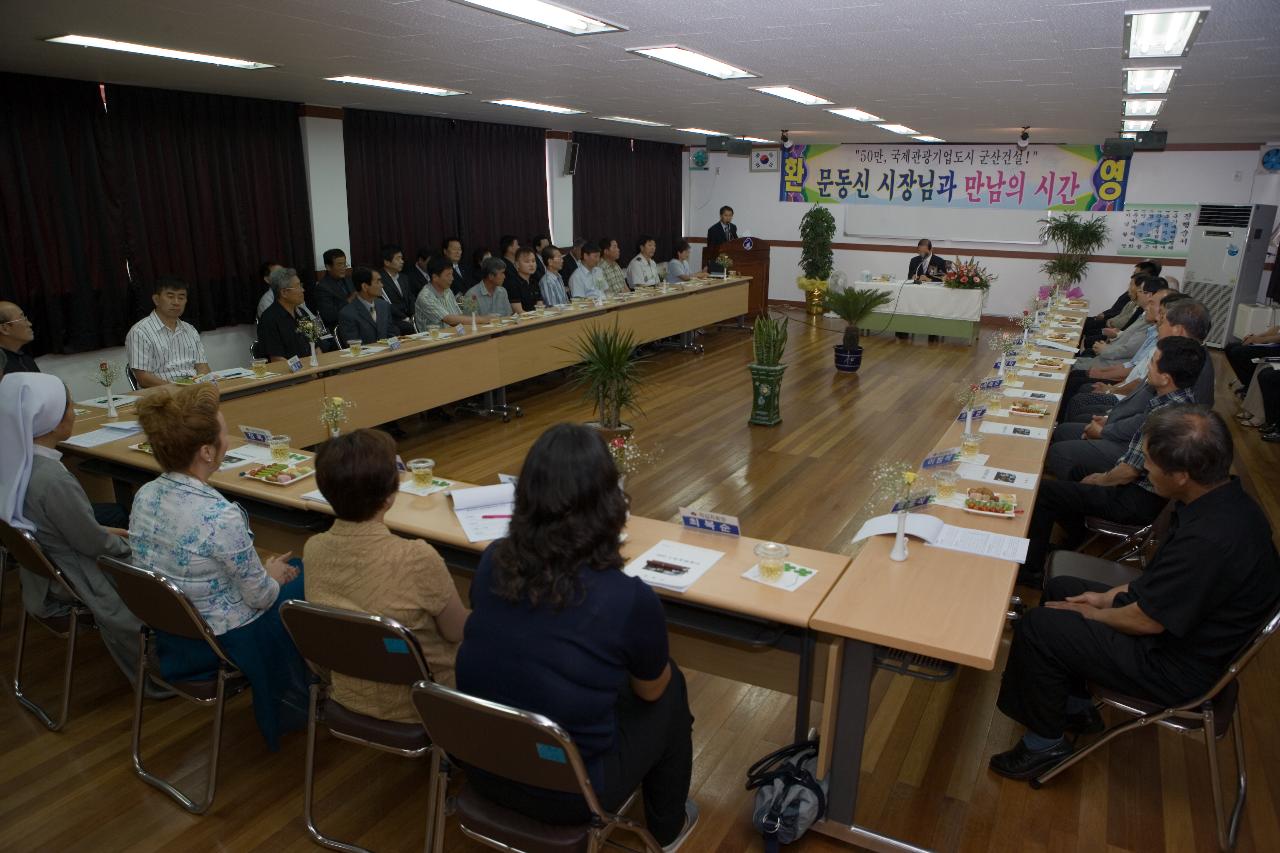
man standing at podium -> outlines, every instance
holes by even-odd
[[[707,238],[708,247],[714,251],[719,245],[738,239],[738,232],[736,226],[732,222],[734,214],[733,208],[726,205],[721,207],[719,213],[720,218],[718,222],[709,228]]]

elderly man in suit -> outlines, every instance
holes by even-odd
[[[355,269],[352,278],[356,291],[355,298],[339,312],[339,333],[343,341],[348,343],[355,340],[368,344],[390,336],[396,333],[397,328],[393,319],[390,305],[382,296],[383,278],[365,267]]]

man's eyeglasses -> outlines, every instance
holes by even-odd
[[[0,326],[6,326],[21,321],[30,321],[29,317],[24,313],[20,313],[19,315],[6,321],[0,322]]]

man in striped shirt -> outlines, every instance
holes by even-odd
[[[201,338],[195,328],[181,319],[187,300],[187,284],[175,278],[159,278],[156,283],[152,297],[155,310],[131,328],[126,338],[126,351],[129,365],[140,388],[148,388],[166,384],[181,378],[210,373]]]

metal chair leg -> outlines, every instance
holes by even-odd
[[[143,766],[140,748],[146,676],[146,632],[140,632],[138,675],[135,688],[135,710],[132,737],[132,759],[135,771],[144,781],[164,792],[193,814],[203,814],[211,805],[215,795],[225,699],[226,670],[220,666],[218,671],[216,697],[213,701],[215,716],[213,726],[211,750],[205,796],[203,800],[197,803],[169,782],[151,773]]]
[[[304,820],[307,831],[312,840],[324,847],[349,853],[370,853],[366,849],[327,837],[316,826],[313,812],[315,761],[318,713],[321,684],[311,684],[310,691],[307,732],[307,744],[305,761],[304,798]]]
[[[1237,840],[1240,822],[1245,802],[1247,790],[1247,779],[1245,763],[1244,735],[1238,700],[1233,713],[1232,727],[1237,769],[1237,784],[1236,801],[1232,813],[1227,836],[1228,845],[1226,849],[1234,849]]]
[[[1104,745],[1120,735],[1153,723],[1167,716],[1162,714],[1157,717],[1136,717],[1108,729],[1096,740],[1083,749],[1072,753],[1068,758],[1038,776],[1028,781],[1032,789],[1038,789],[1053,778],[1081,761],[1086,757]]]
[[[1232,721],[1237,767],[1237,791],[1229,821],[1225,813],[1220,768],[1217,752],[1217,744],[1214,734],[1215,728],[1213,711],[1210,707],[1205,710],[1202,730],[1212,792],[1219,847],[1223,851],[1230,851],[1234,849],[1245,798],[1245,781],[1242,733],[1237,705]]]
[[[448,776],[442,771],[441,750],[433,745],[429,773],[429,791],[428,822],[424,849],[426,853],[442,853],[443,849],[445,821],[445,805],[447,794]]]
[[[56,721],[42,708],[27,697],[23,692],[21,682],[25,644],[29,615],[23,606],[20,618],[15,659],[14,674],[12,683],[15,697],[21,705],[31,712],[51,731],[60,731],[65,725],[68,719],[72,690],[77,633],[82,610],[72,607],[69,616],[69,627],[65,637],[67,644],[65,656],[62,696],[60,712]]]

